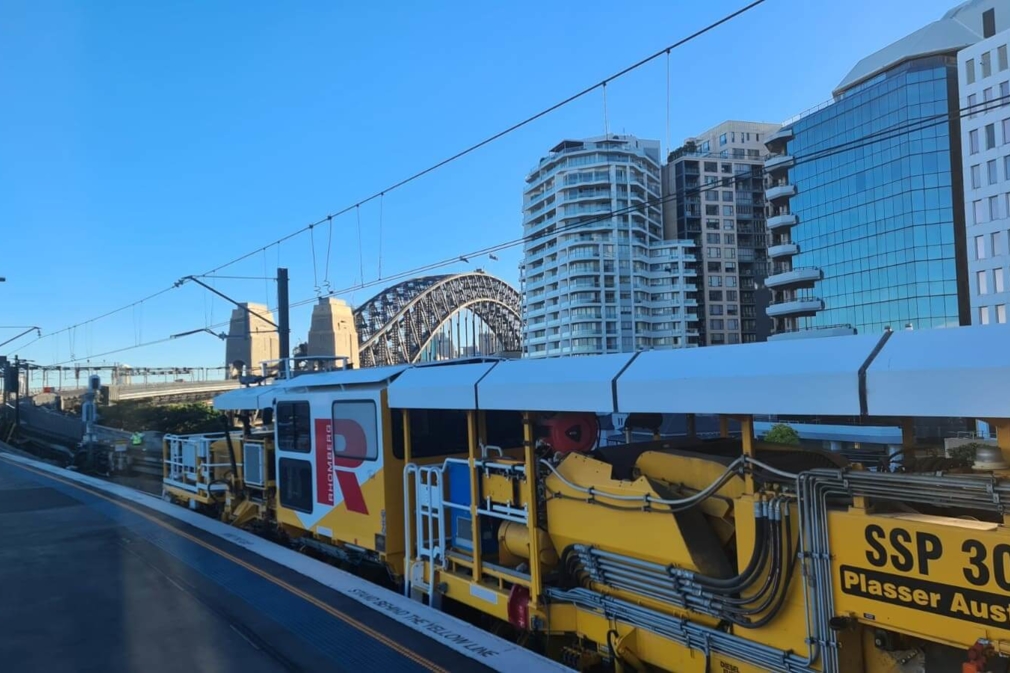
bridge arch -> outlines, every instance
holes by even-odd
[[[456,274],[435,275],[411,279],[387,288],[354,310],[356,328],[358,332],[360,361],[361,367],[417,362],[439,331],[454,315],[463,310],[469,310],[482,321],[506,351],[518,351],[521,347],[520,295],[510,284],[481,271]]]

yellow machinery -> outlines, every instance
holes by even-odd
[[[199,509],[233,525],[243,526],[253,522],[269,522],[273,520],[276,484],[273,454],[273,433],[222,433],[194,435],[166,435],[163,444],[164,456],[163,491],[165,497],[194,509]]]
[[[1004,506],[1010,497],[1010,400],[1001,374],[1010,373],[1009,328],[993,326],[540,361],[487,361],[306,375],[284,383],[268,395],[275,417],[276,498],[255,510],[258,516],[322,552],[382,564],[409,596],[482,623],[581,670],[708,672],[873,672],[1004,671],[1010,656],[1010,539]],[[755,439],[755,419],[773,414],[901,427],[901,441],[881,458],[767,444]],[[194,492],[166,462],[166,492],[181,501],[211,504],[235,494],[230,518],[238,521],[245,468],[221,459],[221,437],[200,457]],[[973,458],[918,458],[915,427],[938,417],[984,419],[996,428],[997,444],[980,448]],[[617,444],[609,444],[596,424],[617,414],[631,414]],[[719,416],[718,436],[701,437],[693,430],[698,414]],[[660,431],[661,414],[686,418],[686,430],[674,436]]]

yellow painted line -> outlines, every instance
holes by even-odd
[[[288,583],[283,581],[248,563],[135,507],[95,490],[74,482],[20,463],[13,463],[9,463],[96,496],[132,512],[186,539],[207,549],[232,562],[239,565],[312,604],[347,624],[355,628],[431,671],[438,673],[450,673],[446,669],[416,653],[347,614]]]

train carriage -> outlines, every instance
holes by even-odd
[[[346,561],[379,565],[407,594],[433,605],[471,615],[579,669],[703,671],[893,671],[1004,670],[1010,651],[1010,544],[1004,508],[1010,493],[1010,398],[1005,391],[1007,327],[995,326],[547,360],[481,360],[310,374],[220,396],[215,405],[237,411],[270,407],[274,436],[265,442],[247,433],[205,439],[203,466],[188,474],[197,495],[166,480],[166,494],[188,505],[203,507],[232,522],[274,526],[298,543]],[[902,444],[892,457],[850,460],[837,453],[757,441],[753,419],[775,415],[895,424],[902,428]],[[984,418],[998,429],[998,444],[978,447],[974,460],[943,456],[916,461],[915,419],[927,417]],[[261,443],[272,469],[271,490],[248,487],[245,443]],[[613,443],[602,442],[599,421],[627,414],[626,432]],[[658,420],[673,413],[687,417],[687,434],[665,436]],[[719,436],[699,437],[692,421],[701,414],[719,417]]]

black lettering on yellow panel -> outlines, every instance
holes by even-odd
[[[895,574],[843,565],[840,569],[841,575],[841,588],[843,593],[868,599],[1005,629],[1010,623],[1010,596],[957,587]],[[1005,554],[1010,559],[1010,548]],[[983,564],[976,568],[985,568]]]

